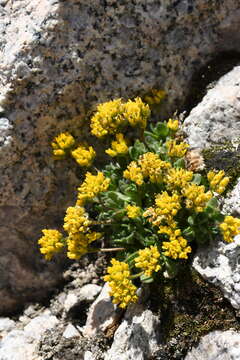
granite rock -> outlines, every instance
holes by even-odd
[[[203,337],[197,347],[192,349],[185,358],[185,360],[240,360],[240,333],[232,330],[226,331],[215,331],[210,333]]]
[[[221,241],[216,241],[206,247],[199,249],[193,260],[193,266],[201,275],[204,279],[217,286],[222,290],[223,294],[230,302],[235,309],[240,309],[240,277],[239,273],[240,269],[240,235],[235,237],[234,242],[228,244]]]
[[[115,333],[113,343],[110,349],[105,355],[104,360],[140,360],[149,359],[158,348],[160,339],[159,336],[159,330],[160,322],[158,316],[156,316],[149,310],[144,309],[144,305],[130,305],[128,308],[123,320]]]
[[[188,137],[188,142],[192,148],[197,148],[204,149],[215,145],[219,145],[228,142],[233,143],[240,138],[240,84],[239,80],[240,72],[240,66],[236,66],[234,69],[219,79],[219,80],[207,93],[199,104],[193,108],[190,114],[184,121],[184,129]]]
[[[240,16],[240,1],[214,2],[210,0],[193,0],[165,1],[155,0],[125,1],[119,2],[115,0],[81,2],[77,0],[31,0],[2,0],[0,6],[0,27],[1,31],[0,48],[1,55],[0,76],[0,155],[0,244],[1,248],[0,265],[0,294],[1,300],[0,313],[13,311],[27,300],[40,298],[59,281],[61,275],[60,264],[55,263],[47,264],[38,253],[36,242],[42,228],[60,228],[65,207],[73,203],[75,196],[73,191],[79,182],[73,163],[53,161],[49,144],[53,136],[66,129],[75,134],[87,132],[85,116],[97,103],[121,96],[125,98],[143,94],[152,88],[164,88],[169,96],[164,108],[165,114],[175,110],[185,101],[193,74],[210,59],[223,51],[237,50],[240,45],[238,27]]]

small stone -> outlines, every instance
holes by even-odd
[[[78,331],[72,324],[68,324],[62,336],[68,339],[71,338],[76,337],[80,337],[80,335]]]
[[[88,351],[87,350],[84,354],[84,360],[94,360],[94,356],[92,352]]]
[[[96,335],[98,332],[106,330],[106,328],[112,324],[118,319],[119,315],[119,309],[112,303],[111,298],[109,294],[110,288],[108,284],[106,283],[103,288],[101,292],[97,298],[91,306],[89,310],[87,319],[86,324],[83,330],[83,335],[89,337]]]
[[[51,315],[40,315],[30,321],[24,328],[24,334],[30,338],[35,340],[39,340],[41,336],[47,329],[51,329],[56,326],[59,322],[59,321],[55,316]]]
[[[77,296],[74,292],[72,292],[68,294],[65,300],[64,304],[64,308],[66,312],[70,312],[68,311],[75,306],[78,302],[79,300]]]

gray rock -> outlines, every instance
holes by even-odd
[[[236,309],[240,309],[240,279],[239,275],[240,267],[240,235],[235,237],[234,242],[228,244],[220,241],[212,243],[209,247],[205,247],[197,252],[193,261],[193,267],[200,273],[203,278],[217,286],[219,286],[222,291],[224,296],[231,302],[232,306]]]
[[[122,322],[115,333],[113,343],[110,349],[106,354],[104,358],[106,360],[140,360],[149,359],[156,350],[157,350],[159,342],[159,332],[160,322],[158,317],[154,315],[150,310],[146,310],[143,305],[134,305],[129,306]]]
[[[117,309],[116,305],[113,304],[109,295],[109,291],[110,289],[108,284],[106,283],[103,288],[101,292],[97,298],[91,306],[89,310],[85,327],[83,329],[83,335],[87,337],[91,337],[102,331],[104,331],[110,326],[114,324],[119,318],[121,310]]]
[[[51,315],[49,312],[46,312],[41,315],[33,319],[25,326],[23,330],[13,330],[9,332],[6,336],[4,336],[0,342],[0,360],[40,360],[40,358],[37,354],[37,348],[38,342],[43,334],[47,329],[51,329],[57,325],[59,321],[56,317]]]
[[[228,214],[232,214],[235,216],[240,217],[240,180],[238,180],[237,183],[234,188],[227,196],[223,201],[223,213]]]
[[[67,313],[82,301],[89,302],[89,303],[93,301],[97,296],[101,290],[103,288],[102,287],[95,284],[89,284],[85,285],[79,289],[75,289],[75,290],[68,293],[64,302],[64,308]]]
[[[240,360],[240,333],[232,330],[221,332],[223,331],[215,331],[203,337],[200,342],[198,346],[190,351],[185,358],[185,360]]]
[[[73,165],[66,162],[53,162],[49,142],[58,132],[67,131],[84,134],[87,126],[85,116],[97,103],[121,96],[125,98],[146,92],[152,88],[164,88],[169,95],[163,113],[173,111],[183,103],[189,90],[189,85],[194,72],[214,56],[222,51],[235,50],[240,46],[238,26],[240,17],[239,0],[216,2],[209,0],[181,0],[177,2],[155,0],[134,2],[110,0],[101,3],[91,0],[87,2],[50,0],[11,0],[0,2],[0,25],[1,33],[0,46],[1,58],[0,81],[0,108],[11,127],[1,143],[0,196],[0,235],[1,243],[0,270],[1,298],[0,313],[9,312],[30,299],[39,299],[60,280],[61,272],[57,264],[46,264],[39,255],[36,243],[42,228],[55,228],[61,223],[65,207],[73,203],[75,199],[73,192],[78,182]]]
[[[236,66],[234,69],[221,78],[213,88],[208,91],[206,95],[202,100],[191,112],[184,122],[184,129],[188,136],[188,142],[192,148],[206,148],[218,144],[222,144],[228,141],[233,142],[240,137],[240,84],[239,80],[240,74],[240,66]]]

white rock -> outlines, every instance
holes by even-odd
[[[95,335],[98,331],[103,331],[110,325],[115,321],[118,316],[118,311],[116,305],[113,304],[109,295],[109,291],[110,289],[108,284],[106,283],[103,288],[101,292],[97,298],[91,306],[89,310],[87,319],[86,324],[83,330],[83,335],[88,337]]]
[[[30,321],[24,328],[24,333],[26,337],[30,337],[28,338],[34,340],[39,340],[41,336],[47,329],[51,329],[57,325],[59,321],[56,317],[57,316],[49,315],[40,315]]]
[[[15,325],[15,321],[14,321],[9,318],[0,318],[0,332],[7,332],[13,329]]]
[[[95,358],[95,357],[92,352],[88,351],[87,350],[84,354],[84,360],[94,360]]]
[[[220,144],[227,140],[232,141],[240,137],[240,104],[239,100],[240,96],[240,85],[239,81],[240,73],[240,66],[236,66],[234,69],[219,79],[216,85],[210,90],[207,93],[203,99],[191,112],[184,122],[184,129],[188,136],[188,141],[191,147],[196,148],[206,148],[213,144]]]
[[[135,304],[128,307],[127,311],[121,324],[116,331],[114,336],[114,340],[110,350],[105,354],[104,360],[142,360],[149,359],[152,354],[157,350],[159,341],[159,318],[153,314],[150,310],[144,310],[143,305],[135,305]]]
[[[74,292],[72,292],[68,294],[64,302],[64,308],[66,312],[67,312],[78,303],[79,300],[77,296]]]
[[[93,301],[100,292],[102,289],[102,287],[98,285],[94,284],[86,284],[88,285],[84,285],[80,290],[79,297],[80,295],[81,300],[89,301]]]
[[[240,360],[240,333],[232,330],[222,332],[220,331],[215,331],[203,337],[200,342],[198,346],[190,351],[185,358],[185,360]]]
[[[193,266],[201,275],[204,278],[217,286],[219,286],[222,291],[224,296],[231,302],[232,306],[236,309],[240,309],[240,292],[239,285],[240,259],[240,235],[235,237],[234,242],[230,243],[225,243],[221,241],[210,244],[209,247],[205,247],[199,250],[195,256],[193,262]]]
[[[4,337],[0,343],[0,360],[36,360],[41,359],[35,354],[35,350],[36,346],[33,342],[29,342],[29,338],[25,336],[24,331],[18,330],[12,330],[8,335]]]
[[[68,324],[65,330],[64,331],[62,336],[68,339],[71,338],[76,337],[80,337],[79,331],[71,324]]]

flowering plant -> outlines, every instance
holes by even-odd
[[[78,190],[76,204],[67,209],[63,227],[65,233],[49,229],[43,229],[43,235],[39,240],[40,250],[47,260],[51,259],[54,253],[66,250],[69,259],[78,259],[86,253],[102,251],[111,251],[117,254],[112,260],[104,279],[110,285],[113,302],[124,308],[130,303],[137,301],[137,283],[152,282],[159,276],[173,277],[180,265],[188,260],[196,246],[211,240],[220,234],[226,242],[232,242],[234,236],[240,233],[240,220],[231,216],[224,216],[219,209],[219,197],[225,190],[230,180],[223,171],[210,170],[206,175],[203,166],[189,166],[189,145],[182,139],[177,118],[151,125],[146,129],[151,113],[149,105],[144,103],[140,98],[123,102],[121,98],[99,105],[90,122],[91,134],[100,139],[110,138],[111,147],[105,150],[111,161],[101,171],[92,166],[97,152],[86,143],[77,145],[73,136],[68,133],[61,134],[54,139],[52,145],[55,158],[61,159],[71,155],[86,171],[85,178]],[[111,247],[105,248],[99,246],[102,240]],[[135,136],[129,136],[131,127],[135,129]]]

